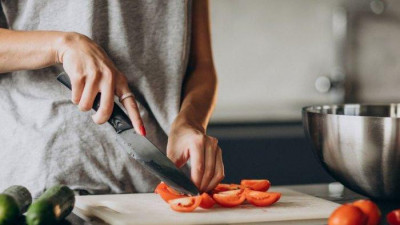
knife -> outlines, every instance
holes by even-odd
[[[129,118],[125,113],[118,105],[114,103],[114,107],[111,116],[107,122],[112,125],[116,132],[118,140],[125,145],[125,148],[130,156],[140,163],[147,169],[161,180],[171,187],[185,194],[193,195],[194,196],[200,194],[197,188],[193,183],[185,174],[176,167],[172,161],[168,158],[153,144],[145,137],[136,133]],[[64,72],[63,72],[57,76],[57,80],[71,90],[71,84],[68,75]],[[100,99],[100,92],[96,97],[93,104],[93,108],[96,112],[99,107]]]

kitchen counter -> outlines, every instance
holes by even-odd
[[[280,186],[293,190],[311,195],[341,204],[354,201],[358,199],[365,199],[366,197],[355,193],[344,187],[338,183],[332,183],[330,184],[320,184],[302,185],[298,185]],[[85,221],[80,218],[74,214],[72,214],[61,224],[78,225],[105,225],[100,221],[93,220],[91,221]],[[394,209],[400,208],[400,202],[378,202],[377,203],[382,212],[382,220],[381,225],[385,224],[385,217],[388,212]],[[301,225],[304,223],[299,223],[297,224]]]

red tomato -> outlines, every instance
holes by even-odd
[[[396,209],[398,210],[394,210],[387,214],[387,222],[391,225],[400,225],[400,209]]]
[[[162,182],[156,187],[155,192],[155,193],[159,194],[163,200],[167,202],[170,200],[174,199],[187,197],[186,195],[182,194],[171,188],[167,185],[165,183]]]
[[[263,179],[265,180],[242,180],[241,183],[242,188],[248,188],[252,190],[259,191],[267,191],[269,189],[270,185],[270,184],[269,180]]]
[[[213,193],[217,193],[231,190],[236,190],[241,189],[241,186],[237,184],[221,184],[223,183],[219,184],[214,188]]]
[[[353,201],[353,205],[361,209],[364,214],[367,215],[368,219],[367,225],[378,225],[380,220],[381,214],[380,210],[379,209],[375,203],[369,200],[359,200],[354,202]]]
[[[217,193],[213,195],[213,199],[220,205],[224,207],[234,207],[239,205],[243,203],[245,199],[244,189],[240,189],[238,190],[233,190],[221,192]]]
[[[173,210],[180,212],[190,212],[194,211],[200,204],[201,202],[201,198],[200,196],[196,196],[194,197],[186,197],[175,199],[168,201],[168,202]]]
[[[216,203],[212,197],[206,193],[203,193],[201,196],[201,200],[200,207],[205,209],[209,209],[213,207],[215,204]]]
[[[246,189],[245,193],[246,199],[248,202],[256,206],[262,207],[267,206],[269,206],[273,204],[279,200],[281,196],[281,193],[275,192],[271,192],[255,191],[248,189]]]
[[[366,225],[368,220],[367,216],[363,213],[361,209],[355,206],[349,204],[345,204],[337,208],[330,216],[328,221],[328,225]]]

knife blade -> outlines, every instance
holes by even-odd
[[[120,141],[125,147],[127,153],[162,181],[171,187],[185,194],[194,195],[198,195],[199,193],[198,189],[193,183],[182,171],[178,169],[170,159],[164,154],[151,142],[147,138],[136,133],[129,118],[125,113],[115,102],[112,114],[108,121],[114,128],[117,134],[118,141]],[[64,71],[57,76],[57,80],[71,90],[71,84],[68,76]],[[101,94],[99,93],[96,97],[92,108],[97,111],[100,101]]]

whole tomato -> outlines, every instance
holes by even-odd
[[[400,225],[400,209],[396,209],[398,210],[394,210],[387,214],[387,222],[391,225]]]
[[[368,218],[367,217],[362,211],[361,209],[357,207],[350,204],[346,204],[337,208],[331,215],[328,221],[328,225],[367,225]]]
[[[353,205],[361,209],[366,216],[367,214],[368,220],[367,225],[378,225],[381,217],[381,213],[379,209],[375,203],[369,200],[358,200],[353,203]]]

